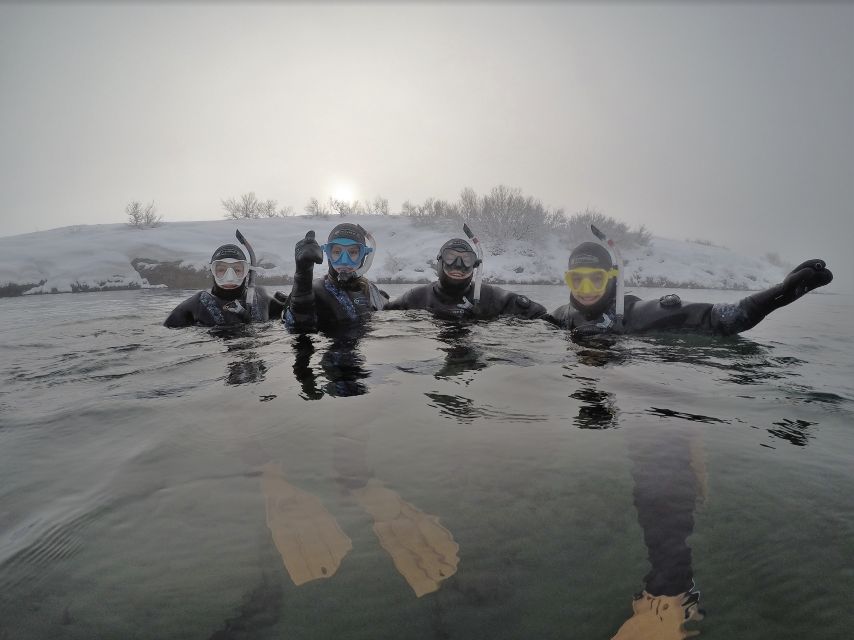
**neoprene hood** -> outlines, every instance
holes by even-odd
[[[607,248],[597,242],[585,242],[577,246],[571,253],[568,262],[568,268],[571,269],[580,267],[599,268],[609,271],[613,268],[613,262],[610,253]],[[571,305],[580,311],[589,318],[600,315],[606,311],[614,301],[616,292],[616,280],[611,278],[603,295],[594,305],[585,305],[580,302],[570,293]]]
[[[447,291],[452,293],[463,292],[470,286],[474,275],[474,268],[468,278],[461,280],[452,279],[448,278],[445,272],[445,265],[441,258],[442,252],[446,249],[452,249],[462,252],[470,252],[476,255],[476,252],[469,242],[460,238],[453,238],[442,245],[437,255],[439,281],[442,288]],[[476,261],[475,266],[478,266]]]

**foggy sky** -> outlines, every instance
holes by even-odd
[[[750,254],[777,251],[791,261],[825,256],[837,276],[833,290],[854,291],[854,81],[854,4],[584,4],[321,4],[92,4],[0,5],[0,236],[75,224],[122,222],[128,200],[154,201],[166,220],[220,219],[220,199],[251,191],[301,211],[309,197],[327,198],[337,183],[351,183],[359,198],[386,196],[394,212],[406,198],[417,202],[431,196],[454,200],[465,185],[481,192],[504,183],[571,213],[591,206],[632,225],[644,224],[658,236],[707,239]]]

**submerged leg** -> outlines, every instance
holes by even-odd
[[[633,615],[619,630],[613,640],[680,640],[699,634],[685,629],[686,622],[703,619],[699,609],[699,592],[694,590],[691,548],[686,541],[693,531],[695,504],[705,499],[707,487],[706,469],[700,433],[691,429],[675,429],[659,426],[653,431],[632,431],[627,434],[631,457],[633,461],[634,500],[648,553],[651,569],[644,579],[645,589],[632,603]]]

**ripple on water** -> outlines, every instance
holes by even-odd
[[[397,637],[402,627],[427,637],[573,637],[611,637],[631,613],[631,598],[650,569],[649,537],[675,535],[668,522],[694,528],[674,545],[691,549],[691,569],[709,612],[704,632],[714,637],[759,639],[844,637],[854,572],[849,571],[854,514],[846,487],[851,485],[851,343],[840,339],[781,340],[772,327],[759,338],[716,339],[693,336],[624,336],[606,343],[576,344],[542,322],[448,325],[418,314],[384,313],[369,332],[350,341],[319,335],[296,339],[272,324],[240,331],[167,330],[159,325],[170,298],[129,294],[113,318],[92,308],[98,297],[68,297],[61,316],[3,346],[0,446],[0,626],[10,618],[43,631],[33,637],[238,637]],[[341,480],[374,477],[448,529],[460,547],[459,571],[434,593],[417,599],[374,534],[372,516],[355,503]],[[354,544],[335,576],[298,587],[291,583],[268,525],[257,468],[272,459],[281,464],[289,482],[318,499]],[[639,510],[644,504],[655,509],[652,527]],[[688,497],[681,512],[672,497]],[[168,300],[149,308],[139,301]]]

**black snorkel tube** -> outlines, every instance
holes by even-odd
[[[236,238],[246,249],[250,259],[250,271],[247,279],[246,296],[246,304],[248,313],[251,320],[252,310],[252,306],[254,302],[255,288],[255,281],[256,273],[255,269],[257,265],[256,256],[254,251],[250,243],[246,239],[241,232],[237,228],[236,233]]]
[[[619,332],[623,330],[624,306],[624,289],[623,266],[621,255],[614,241],[609,238],[595,226],[591,224],[590,227],[593,234],[602,242],[606,244],[614,258],[614,262],[618,272],[617,277],[615,319],[616,328]]]
[[[478,258],[474,276],[473,306],[476,306],[479,302],[480,298],[482,274],[483,270],[483,251],[479,241],[468,225],[464,223],[463,228],[464,232],[474,245]]]

